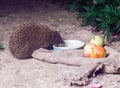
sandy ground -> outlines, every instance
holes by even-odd
[[[15,27],[22,23],[32,21],[44,23],[56,30],[60,33],[63,38],[79,38],[81,35],[85,35],[89,38],[86,39],[89,39],[91,37],[87,34],[79,34],[74,37],[74,32],[79,33],[80,30],[84,29],[89,29],[89,27],[87,27],[83,28],[79,26],[81,21],[82,20],[76,20],[76,18],[77,12],[68,12],[68,11],[64,9],[60,9],[58,5],[53,5],[48,3],[44,3],[45,0],[35,0],[33,3],[32,0],[27,1],[21,0],[21,2],[9,2],[9,4],[7,4],[3,2],[0,6],[0,42],[4,44],[5,50],[0,50],[0,88],[76,88],[74,87],[69,87],[68,85],[64,85],[62,79],[63,76],[69,71],[73,71],[73,69],[78,69],[78,67],[64,65],[58,64],[51,64],[39,61],[34,59],[24,60],[19,60],[13,57],[9,51],[8,46],[9,34],[10,36],[11,31],[13,31]],[[94,83],[101,83],[103,86],[103,88],[120,88],[120,79],[119,75],[100,75],[94,79],[90,85],[83,87],[78,87],[81,88],[90,88],[91,84]],[[120,52],[120,48],[118,48],[120,45],[120,41],[116,42],[115,42],[109,47],[111,47],[117,51]],[[83,42],[85,42],[89,41],[85,39],[85,37],[82,39],[86,41]],[[93,34],[90,33],[92,37]],[[68,37],[68,35],[72,35],[70,36]]]

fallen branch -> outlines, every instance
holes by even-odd
[[[67,77],[64,78],[64,81],[68,83],[69,83],[70,86],[74,85],[79,86],[85,86],[89,84],[91,79],[92,78],[100,74],[120,74],[120,64],[119,64],[120,62],[119,53],[118,53],[114,51],[114,55],[113,53],[108,53],[110,54],[107,58],[95,59],[85,58],[82,56],[83,52],[82,50],[76,50],[60,51],[52,51],[51,49],[51,51],[43,49],[38,49],[40,50],[36,50],[32,55],[34,58],[35,59],[42,61],[47,62],[54,64],[60,63],[61,64],[71,65],[74,66],[78,66],[82,72],[83,73],[80,73],[76,75],[71,75]],[[111,51],[113,52],[112,49]],[[109,52],[109,49],[108,50]]]

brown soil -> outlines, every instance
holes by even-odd
[[[60,75],[64,75],[66,72],[71,71],[74,69],[78,69],[78,67],[69,66],[58,64],[51,64],[43,62],[38,61],[34,59],[24,60],[19,60],[13,57],[9,51],[8,46],[8,42],[10,33],[14,30],[14,26],[15,27],[22,23],[32,21],[44,23],[51,27],[52,28],[58,31],[64,39],[68,38],[72,38],[71,39],[75,36],[74,33],[79,33],[79,31],[83,29],[86,30],[91,28],[89,27],[80,27],[81,20],[76,20],[77,12],[68,12],[68,11],[64,9],[60,9],[58,5],[54,5],[49,3],[44,0],[34,0],[34,2],[31,0],[26,1],[22,0],[19,2],[16,0],[10,2],[9,0],[9,4],[5,3],[4,4],[4,0],[3,1],[3,3],[1,0],[0,11],[0,42],[4,44],[5,49],[4,50],[0,50],[0,78],[1,82],[0,83],[0,88],[70,88],[69,86],[65,85],[63,85],[61,77],[63,77]],[[95,78],[92,83],[101,83],[103,86],[103,88],[119,88],[120,84],[120,79],[119,75],[103,75]],[[119,52],[120,52],[120,41],[116,41],[118,42],[114,42],[109,46],[112,48]],[[81,35],[85,35],[89,38],[86,39],[89,39],[91,37],[87,34],[79,34],[79,36],[74,37],[77,39]],[[89,41],[84,38],[83,39],[85,43]],[[86,86],[82,88],[90,88],[90,85]],[[91,36],[93,35],[90,32]],[[72,36],[67,36],[70,35]]]

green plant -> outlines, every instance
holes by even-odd
[[[0,49],[3,49],[4,48],[2,44],[0,44]]]
[[[83,10],[83,5],[88,5],[92,3],[92,1],[84,0],[49,0],[53,3],[60,1],[58,2],[62,3],[60,5],[60,7],[65,6],[67,6],[69,11],[73,11],[76,10],[80,11]]]
[[[120,0],[119,3],[116,2],[117,0],[110,3],[111,2],[107,2],[107,0],[96,0],[98,1],[96,6],[95,4],[94,6],[94,4],[90,6],[84,6],[84,8],[85,12],[79,14],[79,17],[84,17],[84,20],[82,25],[84,26],[88,24],[92,25],[93,26],[97,26],[98,31],[99,30],[102,30],[105,35],[106,36],[108,41],[112,41],[111,40],[112,35],[120,33],[120,9],[117,7],[120,6],[116,4],[120,4]]]

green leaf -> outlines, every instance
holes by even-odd
[[[2,44],[0,44],[0,49],[4,49],[4,48]]]
[[[100,18],[96,18],[96,21],[101,22],[102,22],[102,19]]]
[[[70,9],[70,11],[72,11],[76,9],[77,7],[77,3],[80,1],[78,0],[74,1],[73,0],[69,7]]]

